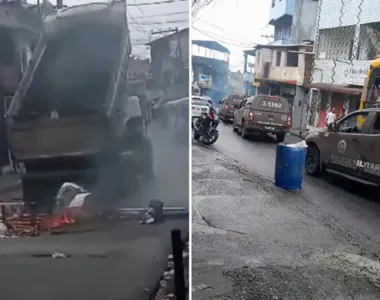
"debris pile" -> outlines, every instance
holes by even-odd
[[[163,300],[176,299],[175,292],[175,276],[174,267],[173,254],[168,255],[168,266],[161,279],[158,286],[157,290],[153,299],[158,300]],[[188,295],[189,287],[189,241],[187,236],[185,243],[184,241],[183,246],[183,250],[182,254],[183,258],[184,273],[185,279],[185,287]]]
[[[86,217],[90,214],[86,210],[86,204],[91,195],[91,194],[81,187],[73,183],[64,183],[59,190],[56,197],[56,203],[53,215],[41,214],[37,214],[26,207],[25,203],[21,201],[5,202],[0,202],[1,213],[0,232],[0,237],[5,238],[25,236],[37,236],[44,232],[63,227],[63,226],[76,223],[76,219],[82,217]]]

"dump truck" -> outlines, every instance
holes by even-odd
[[[38,206],[51,207],[54,202],[54,195],[62,183],[68,181],[77,183],[92,191],[96,190],[110,201],[127,192],[128,186],[137,187],[136,182],[143,176],[152,177],[152,148],[149,139],[144,135],[142,115],[131,112],[127,88],[127,73],[131,47],[125,1],[94,3],[62,8],[44,18],[44,29],[34,50],[31,62],[20,83],[6,115],[11,158],[23,169],[21,176],[24,201]]]

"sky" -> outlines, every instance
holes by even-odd
[[[191,38],[203,40],[216,40],[231,51],[230,62],[230,69],[234,71],[240,70],[243,71],[243,50],[252,48],[255,43],[260,43],[265,44],[271,41],[260,35],[271,35],[273,32],[272,26],[268,26],[270,7],[270,0],[213,0],[211,4],[199,11],[196,16],[192,16],[192,25]],[[252,57],[249,62],[255,62]]]
[[[179,30],[189,27],[189,1],[184,1],[174,0],[170,3],[134,6],[129,6],[131,5],[162,2],[163,1],[167,2],[167,0],[126,0],[128,9],[128,22],[131,35],[132,49],[132,54],[140,58],[150,58],[150,53],[149,48],[143,44],[164,35],[152,35],[150,31],[155,31],[173,29],[177,27]],[[64,5],[78,5],[87,3],[104,2],[108,0],[63,0]],[[36,4],[38,0],[27,0],[28,3]],[[56,5],[56,0],[48,0],[54,5]],[[44,0],[40,0],[41,4]]]

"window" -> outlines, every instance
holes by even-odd
[[[281,62],[281,51],[277,51],[276,54],[276,66],[280,66]]]
[[[298,53],[291,52],[287,52],[287,59],[286,66],[291,67],[298,67],[298,57],[299,57]]]
[[[374,121],[373,127],[371,131],[372,134],[380,134],[380,115],[379,112],[376,116],[375,123]]]
[[[360,123],[362,122],[358,122],[359,117],[361,117],[365,120],[368,116],[368,112],[363,112],[359,113],[356,113],[345,118],[340,122],[338,124],[337,132],[346,133],[360,133],[362,132],[362,128],[365,121],[361,124]]]

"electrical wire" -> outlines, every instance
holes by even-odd
[[[187,14],[190,12],[186,11],[178,11],[180,12],[167,13],[161,14],[149,15],[134,17],[135,19],[150,18],[157,17],[168,16],[182,14]]]
[[[205,32],[194,27],[191,28],[193,29],[221,43],[231,46],[242,48],[243,49],[252,48],[256,45],[251,45],[249,46],[235,43],[223,40]]]
[[[216,40],[220,41],[223,43],[243,48],[251,48],[258,44],[256,43],[241,43],[235,40],[229,39],[231,38],[226,37],[210,32],[203,30],[201,30],[193,26],[192,27],[192,28],[201,33]]]
[[[127,4],[128,7],[139,6],[144,6],[155,5],[166,4],[180,2],[185,2],[189,0],[164,0],[160,1],[148,2],[132,4]]]
[[[160,21],[155,21],[139,22],[139,25],[142,26],[150,25],[161,24],[171,24],[180,23],[184,23],[188,22],[188,19],[184,19],[180,20],[176,20]],[[158,30],[160,29],[156,27],[157,31]],[[135,24],[131,22],[129,22],[132,24]]]

